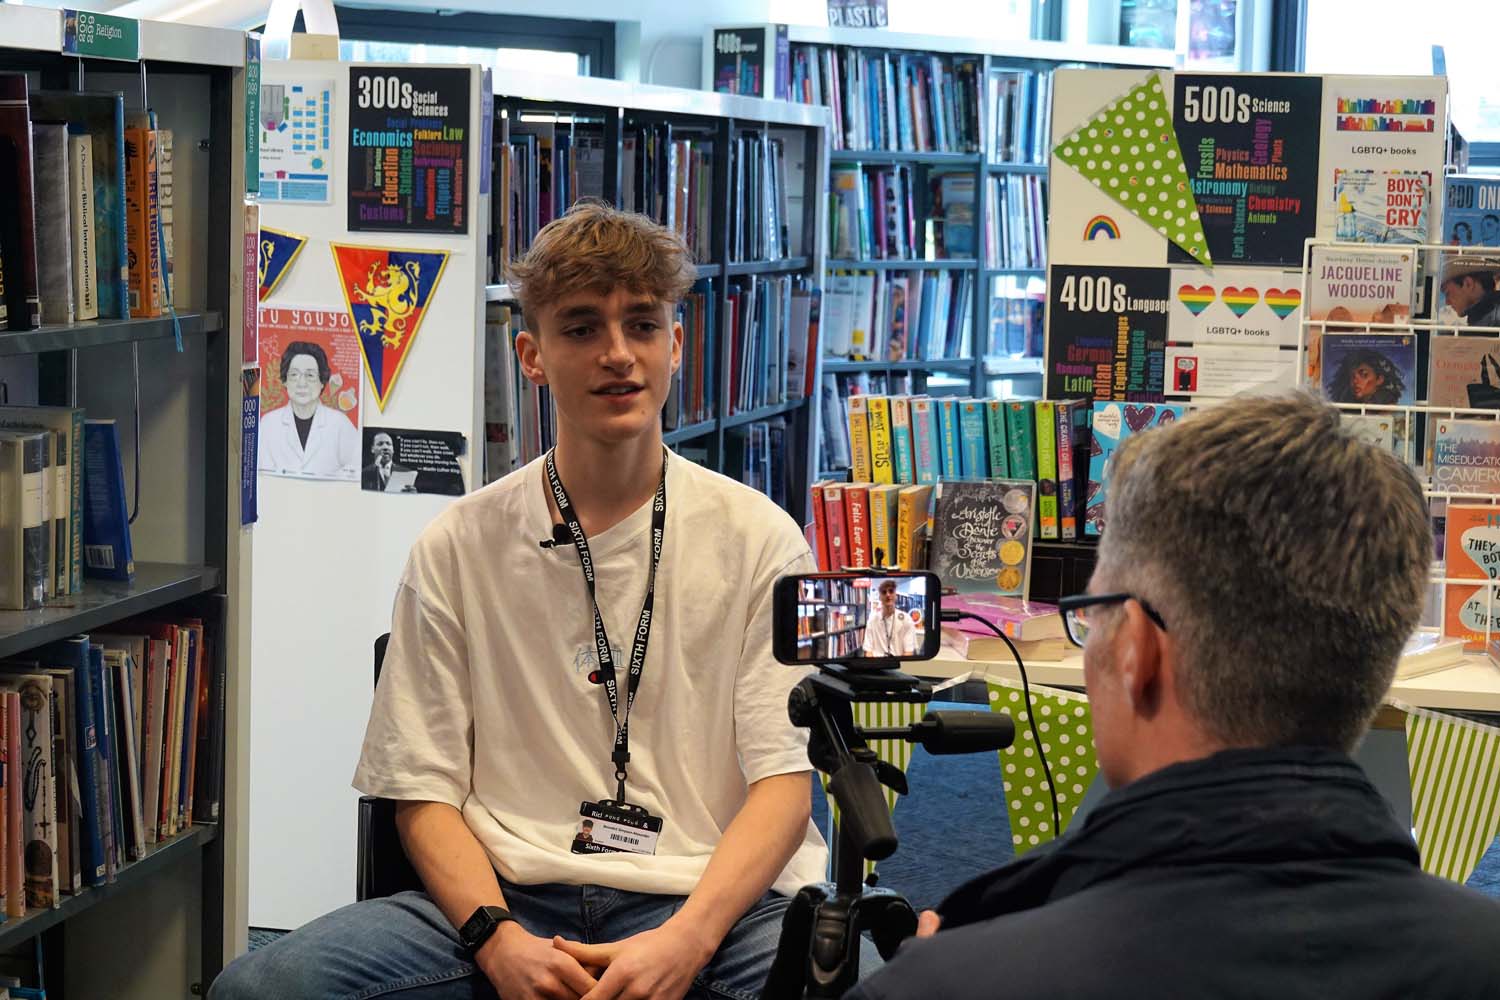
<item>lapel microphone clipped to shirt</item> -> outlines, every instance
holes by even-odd
[[[551,548],[571,543],[573,537],[565,524],[554,524],[551,538],[538,541],[539,547],[543,549]]]

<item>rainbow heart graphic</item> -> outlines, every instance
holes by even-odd
[[[1294,289],[1281,290],[1272,288],[1265,293],[1265,302],[1280,319],[1284,319],[1301,305],[1302,298],[1300,290]]]
[[[1212,286],[1202,286],[1196,287],[1184,284],[1177,290],[1177,297],[1190,311],[1194,316],[1198,316],[1214,301],[1215,293]]]
[[[1237,318],[1242,318],[1260,299],[1260,294],[1257,288],[1237,288],[1230,286],[1224,289],[1221,296],[1224,303]]]

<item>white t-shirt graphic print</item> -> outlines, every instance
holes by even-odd
[[[666,528],[647,658],[630,719],[628,800],[664,820],[655,855],[570,853],[581,803],[615,796],[611,754],[615,730],[605,694],[588,676],[596,666],[591,607],[574,546],[537,547],[553,531],[540,459],[448,507],[418,538],[397,591],[391,637],[354,784],[365,793],[396,799],[440,801],[457,807],[503,877],[515,883],[593,883],[638,892],[691,893],[752,782],[778,774],[808,771],[807,736],[787,719],[787,695],[806,670],[776,664],[771,652],[772,587],[780,575],[814,571],[813,559],[796,524],[762,494],[672,455],[668,462]],[[622,682],[645,591],[650,557],[650,501],[619,524],[589,540],[601,612]],[[784,894],[825,877],[826,847],[811,823],[802,845],[774,886]]]

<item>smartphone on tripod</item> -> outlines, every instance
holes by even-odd
[[[927,712],[918,724],[887,728],[866,728],[855,725],[852,705],[861,702],[926,704],[931,698],[932,684],[900,670],[905,662],[934,658],[940,647],[940,580],[931,572],[883,572],[870,570],[782,577],[773,591],[773,652],[780,663],[818,667],[793,689],[788,706],[792,723],[809,730],[809,762],[829,777],[827,790],[839,807],[839,826],[834,848],[834,881],[802,887],[788,908],[776,955],[761,1000],[800,1000],[804,997],[839,997],[858,980],[861,934],[868,932],[883,957],[891,958],[899,944],[916,931],[917,918],[908,901],[888,888],[867,886],[862,879],[865,861],[888,858],[899,846],[881,786],[907,793],[905,773],[873,752],[868,740],[899,739],[921,744],[936,754],[993,751],[1009,744],[1015,731],[1008,716],[990,712]]]

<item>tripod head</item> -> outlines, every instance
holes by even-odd
[[[1014,725],[1008,716],[987,711],[927,712],[921,722],[910,726],[860,729],[853,721],[854,702],[927,703],[933,686],[899,670],[899,661],[889,660],[852,668],[840,663],[826,663],[792,689],[788,714],[795,725],[810,729],[809,759],[817,769],[830,775],[827,790],[839,807],[840,823],[834,851],[835,883],[803,887],[788,910],[778,951],[763,993],[763,1000],[787,1000],[809,996],[840,997],[858,978],[859,931],[869,929],[881,954],[888,959],[916,927],[916,915],[905,898],[887,889],[863,886],[863,861],[888,858],[899,844],[881,786],[908,793],[905,773],[879,758],[869,746],[868,739],[899,739],[921,743],[932,753],[945,754],[1000,750],[1014,740]]]

